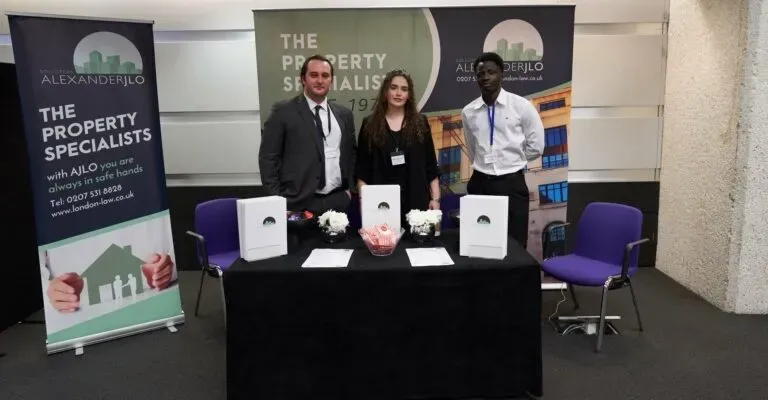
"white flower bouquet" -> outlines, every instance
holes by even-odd
[[[406,214],[406,218],[410,227],[411,233],[420,234],[428,234],[436,225],[440,223],[442,216],[442,210],[427,210],[425,211],[413,209]]]
[[[342,212],[338,212],[331,210],[324,212],[319,218],[318,221],[319,226],[327,233],[341,233],[345,232],[347,227],[349,224],[348,218],[346,214]]]

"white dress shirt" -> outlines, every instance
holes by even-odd
[[[482,173],[495,176],[513,173],[523,169],[528,162],[541,156],[545,145],[543,123],[534,105],[525,98],[501,89],[493,107],[487,106],[480,96],[462,109],[462,119],[464,135],[470,162],[473,169]],[[493,145],[491,145],[491,114],[493,118]]]
[[[322,189],[318,189],[316,192],[322,194],[326,194],[342,185],[342,180],[340,164],[340,158],[341,152],[340,148],[341,140],[341,132],[339,123],[333,113],[329,108],[327,98],[320,103],[321,109],[319,113],[323,132],[325,136],[324,144],[326,185]],[[315,108],[318,104],[305,94],[312,115],[315,115]],[[329,125],[328,121],[329,115],[331,120],[330,133],[328,130]]]

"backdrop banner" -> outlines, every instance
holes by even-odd
[[[538,110],[545,126],[545,149],[542,157],[529,163],[525,174],[530,193],[530,208],[528,250],[537,260],[543,258],[542,232],[566,220],[568,193],[568,143],[569,139],[574,28],[574,6],[505,6],[494,7],[296,10],[254,10],[254,19],[261,121],[265,121],[274,103],[298,95],[302,89],[299,74],[303,61],[312,54],[323,54],[333,62],[336,76],[329,98],[353,110],[357,129],[364,117],[372,112],[377,92],[386,73],[394,69],[405,69],[412,77],[419,109],[428,116],[440,166],[442,190],[463,194],[472,171],[467,155],[461,118],[461,108],[480,96],[472,63],[482,52],[491,51],[498,53],[504,61],[503,88],[530,100]],[[553,244],[545,253],[551,254],[565,247],[565,233],[563,227],[550,230]]]
[[[181,307],[167,199],[160,129],[152,23],[97,20],[46,16],[9,15],[9,19],[30,168],[49,354],[140,332],[183,323],[184,315]]]

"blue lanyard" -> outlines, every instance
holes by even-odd
[[[488,107],[488,116],[490,128],[490,143],[492,147],[493,145],[494,132],[495,110],[495,103],[492,107]]]

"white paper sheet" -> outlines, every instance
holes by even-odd
[[[342,268],[347,266],[353,252],[353,249],[314,249],[310,255],[301,266],[304,268]]]
[[[450,256],[447,252],[446,249],[441,247],[442,248],[410,248],[406,249],[410,262],[413,267],[449,265],[454,265],[454,263]]]

